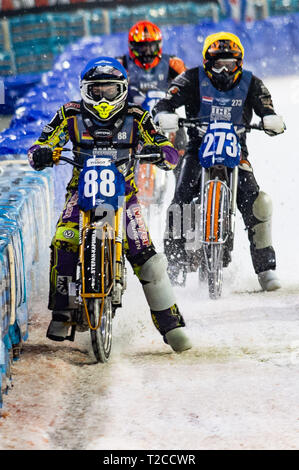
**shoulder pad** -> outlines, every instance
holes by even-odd
[[[71,101],[63,105],[66,116],[68,116],[74,114],[78,114],[80,111],[81,107],[80,102]]]
[[[177,74],[181,74],[182,73],[187,69],[182,59],[179,58],[175,56],[171,56],[169,60],[169,67],[173,69]]]
[[[132,115],[138,118],[142,117],[146,111],[140,106],[133,104],[135,105],[129,105],[127,110],[128,114]]]

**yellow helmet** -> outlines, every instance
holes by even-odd
[[[225,91],[233,87],[242,72],[244,49],[239,37],[229,32],[220,32],[208,36],[205,40],[203,48],[203,65],[206,73],[216,88]]]

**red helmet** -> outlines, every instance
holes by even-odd
[[[139,21],[130,29],[128,37],[129,51],[129,55],[134,61],[136,65],[146,70],[157,66],[162,56],[162,35],[160,29],[154,24],[149,21]]]

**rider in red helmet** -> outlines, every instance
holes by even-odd
[[[122,56],[117,58],[127,70],[129,79],[129,101],[142,106],[150,111],[157,102],[165,95],[171,81],[187,69],[182,59],[172,55],[162,53],[162,33],[158,26],[151,22],[145,20],[140,21],[133,25],[129,31],[128,38],[128,53]],[[180,129],[176,134],[174,133],[170,138],[181,155],[184,154],[186,145],[186,136],[184,130]]]
[[[130,29],[128,38],[129,46],[129,56],[137,66],[146,70],[156,67],[159,63],[162,57],[162,34],[158,26],[148,21],[141,21],[137,23]],[[184,70],[183,63],[181,63],[182,71]]]

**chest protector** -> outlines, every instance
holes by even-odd
[[[229,121],[235,124],[243,125],[243,111],[244,105],[248,92],[252,76],[251,72],[244,70],[238,85],[229,90],[224,92],[218,90],[214,87],[204,71],[203,67],[199,67],[200,105],[200,109],[197,116],[204,122],[215,121]]]
[[[134,120],[133,116],[126,116],[123,123],[111,138],[111,131],[103,126],[99,125],[97,129],[101,135],[101,138],[95,143],[94,139],[90,134],[87,127],[84,122],[81,114],[79,114],[73,118],[74,120],[72,124],[74,130],[71,140],[73,144],[73,148],[76,162],[82,163],[86,159],[93,156],[93,152],[95,148],[101,149],[101,140],[107,145],[108,141],[111,139],[112,144],[110,149],[104,150],[105,155],[111,156],[114,161],[116,161],[126,157],[133,149],[128,147],[134,142]],[[119,169],[125,176],[133,170],[131,162],[120,166]],[[113,148],[113,144],[122,144],[125,148]]]
[[[161,59],[157,66],[153,68],[146,71],[136,65],[133,61],[128,55],[126,56],[127,62],[127,66],[129,78],[129,85],[135,87],[139,90],[145,93],[150,90],[154,90],[167,91],[168,87],[169,61],[170,56],[166,54],[163,54]]]

